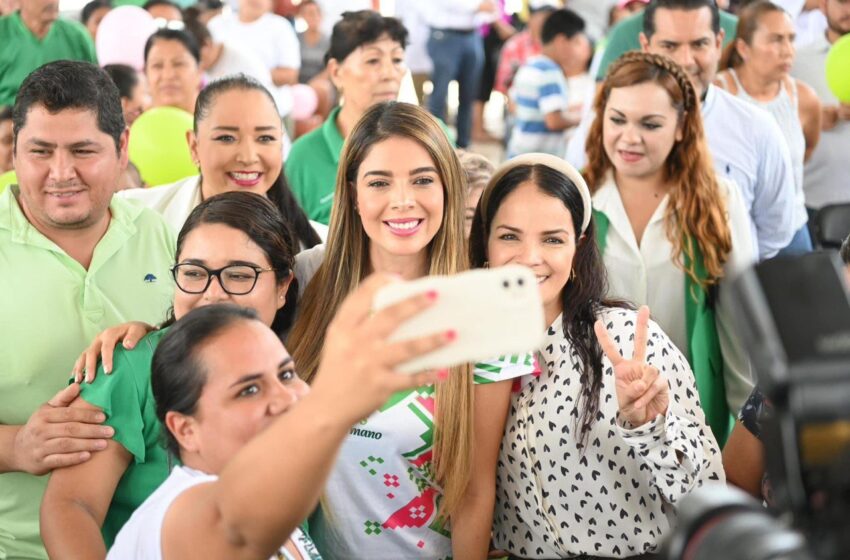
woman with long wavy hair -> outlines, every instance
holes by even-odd
[[[724,443],[734,422],[727,402],[730,395],[747,394],[751,386],[748,365],[730,331],[723,299],[718,291],[724,277],[753,261],[753,249],[746,209],[736,186],[716,177],[707,151],[696,93],[686,73],[670,59],[660,55],[632,52],[621,57],[612,67],[595,101],[596,117],[587,140],[588,165],[585,172],[597,218],[597,236],[609,277],[611,295],[651,306],[656,320],[688,359],[694,371],[703,409],[719,443]]]
[[[531,357],[500,358],[483,364],[453,368],[444,384],[397,395],[350,432],[318,510],[309,525],[321,552],[327,558],[484,558],[489,544],[495,489],[496,463],[510,397],[511,379],[534,370]],[[388,272],[409,279],[435,274],[452,274],[468,269],[464,235],[465,182],[458,158],[438,121],[419,106],[387,101],[369,108],[346,140],[339,166],[327,245],[302,252],[296,260],[296,276],[305,290],[299,315],[286,343],[308,383],[315,373],[324,347],[326,327],[343,300],[371,272]]]

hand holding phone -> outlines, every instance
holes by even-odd
[[[483,361],[505,355],[526,353],[537,350],[542,343],[546,327],[542,303],[534,274],[528,268],[518,265],[509,265],[499,268],[474,270],[450,276],[430,276],[413,281],[391,284],[382,288],[373,299],[373,309],[378,310],[416,294],[432,291],[437,293],[437,301],[433,306],[401,325],[389,340],[404,340],[452,330],[458,335],[455,341],[440,349],[407,362],[396,368],[403,373],[414,373],[425,370],[445,368],[468,362]]]

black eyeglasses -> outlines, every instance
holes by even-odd
[[[173,266],[171,270],[176,284],[181,291],[191,294],[201,294],[207,290],[213,277],[217,277],[222,290],[231,295],[244,295],[250,293],[256,285],[259,275],[264,272],[274,271],[274,268],[264,268],[248,265],[231,265],[217,269],[211,269],[199,264],[181,263]]]

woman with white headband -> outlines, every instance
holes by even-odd
[[[499,459],[493,542],[516,558],[651,558],[671,525],[676,502],[707,480],[724,481],[719,449],[699,405],[694,377],[686,360],[656,323],[650,320],[647,306],[636,312],[622,302],[607,300],[606,271],[596,243],[590,193],[580,174],[563,160],[547,154],[526,154],[502,164],[486,187],[476,211],[470,239],[472,266],[501,266],[512,262],[530,267],[537,276],[548,327],[545,341],[538,355],[542,373],[525,376],[514,394]]]

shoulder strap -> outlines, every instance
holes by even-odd
[[[721,448],[725,443],[734,424],[734,419],[728,407],[725,387],[723,358],[716,326],[714,308],[711,304],[709,295],[703,287],[687,274],[685,276],[686,322],[690,360],[706,421],[714,434]],[[686,240],[686,244],[692,251],[696,275],[703,284],[708,277],[699,245],[689,236]],[[685,268],[691,267],[691,261],[686,251],[683,257]]]
[[[610,225],[610,221],[604,213],[596,209],[593,209],[593,218],[595,226],[596,237],[596,241],[600,254],[604,254],[607,243],[607,235]]]

